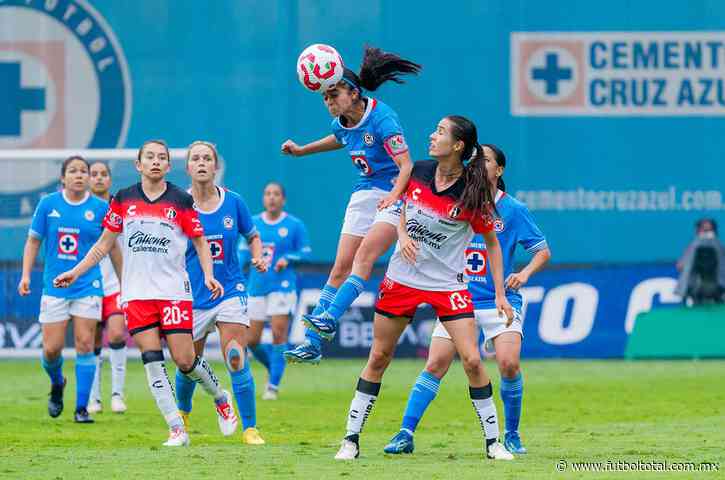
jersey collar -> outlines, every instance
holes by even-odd
[[[494,202],[497,203],[498,203],[501,198],[507,194],[505,192],[501,190],[497,190],[496,196]]]
[[[194,208],[199,212],[207,215],[216,213],[221,207],[224,202],[225,198],[225,189],[215,185],[215,189],[216,188],[219,194],[219,202],[216,207],[209,211],[202,210],[198,205],[194,204]],[[192,190],[190,187],[187,193],[192,194]]]
[[[84,203],[89,199],[90,193],[86,190],[84,197],[80,200],[76,202],[70,201],[66,194],[66,190],[64,188],[62,191],[62,196],[65,202],[72,206],[76,206],[80,205]]]
[[[267,218],[266,211],[261,213],[260,217],[265,224],[270,225],[274,225],[278,224],[284,220],[287,216],[287,213],[283,211],[280,215],[278,219],[274,221],[268,220],[269,219]]]
[[[364,113],[359,122],[355,125],[351,127],[347,127],[343,126],[341,121],[337,120],[343,130],[353,130],[359,128],[367,119],[372,111],[375,107],[377,102],[374,98],[366,97],[368,100],[365,112]]]

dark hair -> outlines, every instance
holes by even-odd
[[[391,81],[400,84],[405,82],[399,77],[404,74],[418,74],[421,70],[423,66],[408,60],[404,59],[393,53],[385,52],[378,48],[372,47],[366,45],[360,70],[361,71],[357,74],[345,66],[344,70],[343,79],[353,88],[369,90],[374,91],[387,81]]]
[[[274,185],[278,187],[280,190],[283,197],[286,198],[286,191],[284,187],[280,182],[274,181],[269,181],[265,186],[263,190],[265,190],[270,186]]]
[[[486,143],[481,145],[483,147],[487,147],[493,151],[495,156],[495,161],[499,167],[506,167],[506,157],[503,151],[497,146],[493,144]],[[502,191],[506,192],[506,187],[502,176],[497,178],[497,188]]]
[[[490,183],[485,168],[485,160],[482,146],[478,144],[477,128],[473,122],[463,116],[453,115],[446,117],[451,124],[451,134],[456,140],[465,143],[461,156],[462,163],[467,158],[468,162],[464,165],[463,177],[465,181],[465,187],[460,199],[459,205],[471,211],[475,215],[497,214],[494,198],[491,193]]]
[[[89,170],[90,170],[90,166],[87,160],[81,156],[79,155],[72,155],[64,160],[61,166],[61,177],[64,177],[66,173],[67,168],[71,162],[75,160],[79,160],[84,163]]]
[[[716,221],[712,218],[703,218],[698,220],[695,224],[696,232],[698,232],[702,228],[703,224],[707,222],[711,224],[714,232],[716,236],[718,233],[718,229]]]
[[[156,139],[151,139],[153,140],[148,140],[144,142],[138,151],[137,158],[138,161],[141,161],[142,154],[145,147],[150,144],[154,143],[163,146],[166,151],[167,157],[170,162],[171,158],[168,145],[164,140]]]
[[[89,166],[89,170],[93,165],[100,164],[104,166],[105,167],[109,177],[112,177],[111,170],[109,165],[106,161],[100,160],[94,160]]]

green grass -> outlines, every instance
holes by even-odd
[[[296,365],[288,367],[280,400],[273,402],[258,401],[258,422],[268,445],[260,447],[242,446],[239,434],[225,439],[219,434],[210,401],[200,389],[196,393],[191,432],[192,446],[187,449],[166,449],[160,446],[168,432],[148,392],[142,365],[135,360],[129,363],[127,394],[129,411],[126,415],[98,414],[94,425],[72,424],[74,388],[72,362],[66,362],[65,374],[70,378],[65,411],[58,420],[46,415],[48,381],[38,362],[0,360],[0,478],[93,479],[198,478],[399,479],[530,478],[687,478],[723,478],[725,433],[725,361],[695,362],[531,361],[524,364],[525,393],[522,435],[530,453],[510,463],[484,461],[480,429],[469,400],[465,378],[459,364],[454,365],[417,432],[415,454],[401,457],[383,455],[382,447],[398,429],[408,392],[423,363],[419,361],[395,360],[384,380],[382,390],[361,440],[362,457],[354,463],[338,463],[332,459],[344,431],[347,409],[363,361],[348,361],[325,361],[318,367]],[[555,463],[560,461],[616,461],[721,462],[720,473],[557,473]],[[258,364],[254,364],[259,394],[266,378]],[[230,384],[222,365],[214,365],[226,385]],[[490,361],[486,366],[492,373],[495,367]],[[106,388],[111,376],[105,371]]]

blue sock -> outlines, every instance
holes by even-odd
[[[357,275],[350,275],[341,286],[337,292],[333,300],[327,309],[327,312],[337,321],[344,314],[359,295],[363,292],[365,280]]]
[[[260,343],[249,347],[255,359],[257,359],[269,372],[271,366],[270,358],[266,346],[268,345]]]
[[[62,367],[64,362],[62,355],[60,355],[54,360],[48,360],[42,355],[41,362],[42,366],[50,378],[52,385],[61,385],[63,381]]]
[[[504,408],[505,422],[505,432],[518,431],[522,408],[523,388],[523,379],[520,371],[517,376],[513,378],[501,378],[500,393]]]
[[[286,366],[286,361],[282,353],[289,348],[287,343],[282,344],[278,344],[272,345],[272,354],[270,358],[270,377],[269,381],[270,385],[276,388],[279,386]]]
[[[319,315],[326,310],[334,299],[338,289],[328,284],[323,287],[318,303],[312,312],[312,315]],[[305,331],[305,335],[308,341],[319,350],[321,350],[322,338],[314,330],[306,329]]]
[[[181,411],[188,413],[192,412],[192,398],[196,387],[196,383],[186,375],[185,375],[177,368],[176,372],[175,383],[177,402],[177,408]]]
[[[415,432],[418,424],[428,406],[434,400],[439,388],[440,380],[432,374],[424,370],[419,375],[411,391],[405,411],[401,428],[409,430],[411,432]]]
[[[248,362],[245,362],[243,369],[240,371],[230,371],[233,392],[236,400],[238,409],[242,420],[243,429],[251,428],[256,426],[256,411],[255,386],[250,367]]]
[[[78,353],[76,357],[75,371],[76,377],[76,410],[87,407],[88,402],[92,386],[96,368],[96,357],[93,351],[86,353]]]

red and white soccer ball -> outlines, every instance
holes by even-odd
[[[297,61],[297,72],[300,83],[309,91],[321,93],[332,88],[343,78],[344,66],[342,58],[338,52],[331,46],[322,44],[313,44],[304,49]]]

